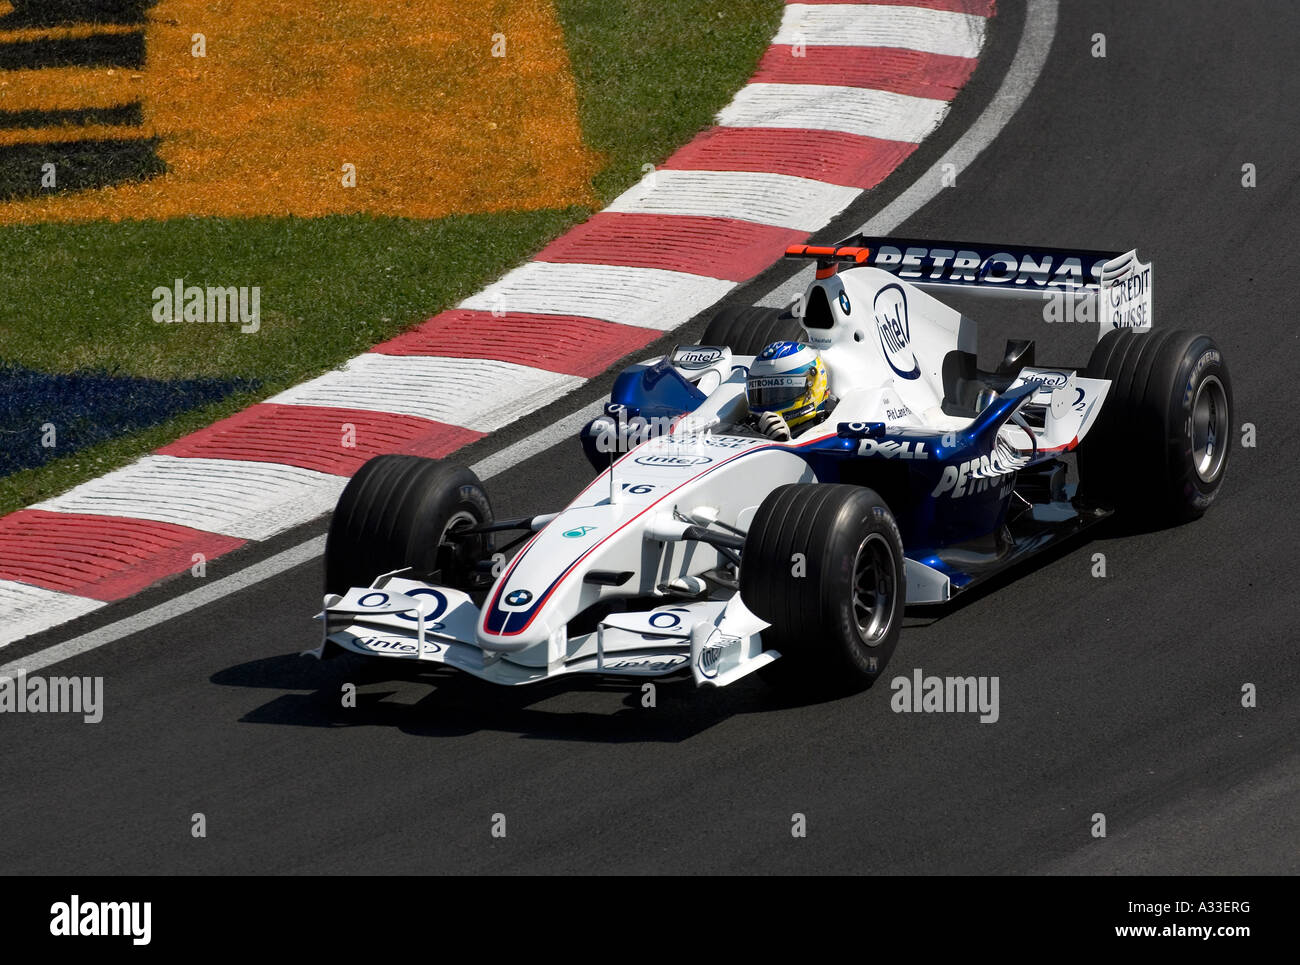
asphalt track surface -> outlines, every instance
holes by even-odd
[[[105,720],[96,726],[49,714],[0,718],[0,873],[593,872],[1296,873],[1300,868],[1300,656],[1295,633],[1296,431],[1289,408],[1298,344],[1293,292],[1297,249],[1300,78],[1292,66],[1300,9],[1288,3],[1065,4],[1039,85],[991,147],[899,231],[898,235],[1138,250],[1156,263],[1156,325],[1200,328],[1220,341],[1235,381],[1236,423],[1254,423],[1259,446],[1233,449],[1222,499],[1200,523],[1155,532],[1109,533],[1064,548],[942,614],[912,617],[885,680],[901,674],[997,675],[1001,719],[982,725],[974,715],[893,713],[886,686],[834,702],[791,706],[757,679],[698,693],[690,681],[660,684],[657,708],[642,709],[638,685],[583,679],[510,691],[447,674],[394,680],[390,665],[342,659],[320,665],[295,654],[315,643],[321,566],[316,560],[164,624],[45,669],[46,674],[105,675]],[[939,134],[835,226],[853,228],[919,175],[980,112],[1012,57],[1024,11],[1005,0],[978,72]],[[489,482],[499,516],[558,509],[590,476],[575,441],[526,461]],[[1039,337],[1039,362],[1083,364],[1094,333],[1088,326],[1037,323],[1037,305],[1009,321],[1003,302],[962,306],[983,322],[981,356],[987,365],[1011,330]],[[8,662],[192,588],[187,576],[76,624],[5,648]],[[463,453],[470,463],[600,395],[606,379]],[[323,520],[212,566],[210,580],[325,530]],[[774,268],[738,296],[758,298],[790,269]],[[358,709],[339,706],[344,681],[360,685]],[[1256,685],[1258,707],[1241,707],[1242,684]],[[190,836],[193,813],[206,815],[207,838]],[[1089,55],[1096,32],[1107,35],[1107,58]],[[1244,163],[1256,165],[1258,187],[1241,186]],[[1107,578],[1093,578],[1093,553],[1105,553]],[[491,837],[493,814],[506,815],[506,838]],[[793,814],[806,815],[807,837],[791,836]],[[1091,836],[1093,814],[1105,814],[1107,837]]]

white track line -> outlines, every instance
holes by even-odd
[[[992,102],[948,152],[911,187],[858,230],[868,233],[886,233],[911,216],[938,193],[943,163],[952,163],[953,158],[965,159],[967,163],[987,147],[1024,102],[1040,75],[1052,43],[1057,20],[1057,0],[1041,0],[1028,6],[1025,25],[1011,66]],[[318,557],[324,547],[324,536],[316,537],[222,579],[143,612],[0,666],[0,675],[12,676],[23,670],[34,673],[53,664],[161,624]],[[585,407],[476,465],[491,467],[494,476],[554,444],[560,437],[568,435],[594,406]],[[774,298],[784,285],[767,296]],[[514,450],[514,456],[504,457],[508,450]]]
[[[600,399],[558,420],[554,423],[510,445],[487,457],[470,467],[483,481],[505,472],[522,462],[553,447],[558,439],[572,437],[587,423],[599,416],[604,411],[605,399]]]

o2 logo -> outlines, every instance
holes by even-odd
[[[432,611],[423,616],[426,626],[432,629],[442,629],[444,625],[437,619],[447,611],[448,601],[445,595],[437,590],[429,588],[417,588],[403,594],[409,597],[430,597],[435,601]],[[358,605],[367,608],[375,608],[387,606],[392,598],[387,592],[375,591],[362,596],[358,601]],[[414,623],[419,619],[408,612],[403,611],[392,614],[398,618]]]
[[[683,609],[678,609],[656,611],[648,617],[647,622],[651,628],[665,631],[677,629],[682,625],[682,618],[681,614],[687,612]]]
[[[413,597],[431,597],[435,602],[434,610],[424,617],[426,625],[436,628],[441,628],[442,624],[436,621],[447,609],[447,599],[443,593],[433,589],[422,588],[409,591],[406,595]],[[396,614],[399,618],[412,622],[416,622],[417,618],[404,612]]]

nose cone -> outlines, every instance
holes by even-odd
[[[577,614],[583,589],[583,578],[601,546],[618,529],[624,510],[623,506],[607,504],[570,508],[555,518],[517,554],[488,595],[476,629],[476,640],[483,649],[516,652],[545,642]]]
[[[489,594],[476,630],[476,640],[483,649],[510,652],[516,652],[549,640],[552,630],[550,616],[543,611],[551,604],[550,596],[554,588],[548,587],[540,592],[513,585],[524,581],[515,580],[508,586],[499,585]]]

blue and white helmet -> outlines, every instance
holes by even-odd
[[[818,352],[807,344],[795,341],[778,341],[768,345],[749,368],[746,387],[749,408],[752,413],[776,412],[782,415],[789,427],[793,428],[814,419],[825,411],[830,395],[826,368]]]

